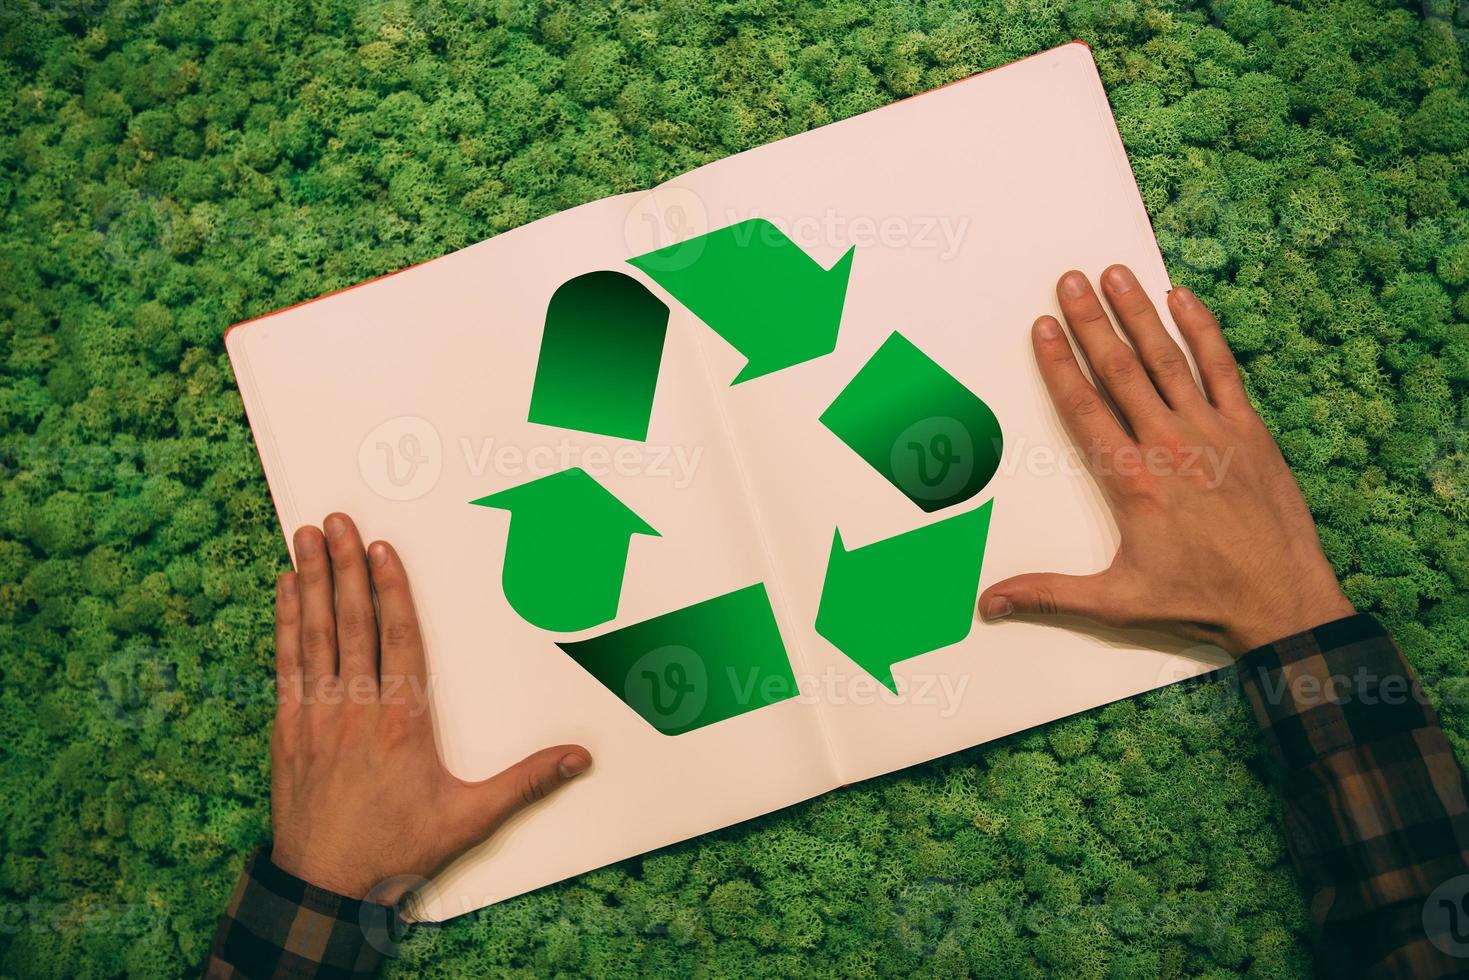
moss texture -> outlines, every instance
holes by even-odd
[[[1218,309],[1258,404],[1296,470],[1351,598],[1389,623],[1424,676],[1462,753],[1469,735],[1469,437],[1465,414],[1469,377],[1469,112],[1462,3],[1107,0],[958,2],[743,0],[651,4],[452,0],[357,4],[327,0],[4,0],[0,15],[0,781],[0,974],[93,976],[181,974],[200,958],[245,852],[266,838],[271,580],[286,558],[220,340],[227,324],[420,261],[587,200],[648,185],[729,153],[836,120],[1078,37],[1092,44],[1171,272]],[[1308,969],[1305,907],[1286,858],[1254,726],[1228,682],[1213,681],[1146,695],[588,875],[412,937],[400,975],[764,976],[833,975],[1302,976]]]

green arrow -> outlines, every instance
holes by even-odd
[[[768,220],[750,219],[628,260],[642,270],[748,359],[733,385],[830,353],[835,348],[854,251],[851,247],[829,271],[824,269]]]
[[[969,500],[986,485],[999,466],[1004,439],[996,416],[986,403],[898,332],[891,334],[821,416],[820,421],[925,512],[932,512]]]
[[[528,418],[531,422],[638,440],[646,438],[668,319],[668,308],[639,281],[620,272],[598,271],[572,278],[557,288],[548,305]]]
[[[819,606],[816,630],[864,670],[897,694],[891,664],[956,643],[967,636],[973,623],[978,586],[993,501],[987,501],[980,508],[859,548],[846,550],[839,529],[835,534]]]
[[[512,513],[502,576],[505,597],[520,616],[539,628],[560,632],[573,632],[611,620],[616,616],[631,534],[659,535],[653,528],[585,472],[574,467],[476,500],[470,504],[508,510]]]
[[[557,644],[598,681],[664,735],[679,735],[797,695],[798,687],[763,584],[758,584],[590,639]]]

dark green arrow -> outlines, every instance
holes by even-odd
[[[933,512],[970,499],[986,485],[998,468],[1004,441],[997,418],[987,404],[904,337],[894,331],[820,417],[820,421],[925,512]]]
[[[974,619],[979,580],[993,501],[986,501],[980,508],[853,550],[845,549],[839,529],[835,535],[820,601],[816,630],[869,674],[897,694],[891,664],[956,643],[967,636]]]
[[[528,421],[639,441],[646,438],[667,326],[668,308],[639,281],[621,272],[597,271],[568,280],[555,291],[548,305]]]
[[[747,363],[734,380],[734,385],[829,353],[835,348],[854,251],[850,249],[827,271],[771,223],[763,219],[751,219],[629,260],[747,358]]]
[[[574,632],[609,621],[616,616],[631,534],[659,535],[657,531],[580,468],[573,468],[469,502],[474,505],[509,510],[512,514],[502,574],[503,589],[509,603],[523,619],[540,628],[558,632]]]
[[[662,733],[676,736],[797,695],[797,685],[763,584],[758,584],[596,637],[558,645],[611,692]]]

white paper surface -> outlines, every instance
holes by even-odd
[[[837,788],[1206,671],[1223,657],[1150,636],[1014,622],[977,623],[964,641],[894,666],[900,695],[889,695],[813,629],[834,528],[853,548],[994,500],[981,586],[1023,571],[1093,572],[1111,560],[1116,533],[1096,488],[1082,471],[1035,371],[1028,336],[1035,316],[1056,311],[1054,280],[1069,267],[1095,275],[1112,262],[1128,263],[1157,302],[1168,280],[1087,48],[1074,43],[924,95],[706,166],[652,191],[586,204],[401,273],[233,328],[226,341],[286,536],[338,509],[354,515],[367,539],[393,540],[409,569],[428,646],[436,729],[446,764],[462,778],[484,778],[543,745],[579,741],[593,752],[594,769],[441,873],[419,906],[424,918],[442,919]],[[465,502],[574,465],[583,467],[662,534],[633,537],[617,619],[573,638],[600,634],[764,580],[803,695],[674,738],[659,734],[579,667],[504,601],[499,579],[511,515]],[[837,350],[830,355],[730,388],[744,358],[627,262],[633,255],[751,217],[770,219],[825,267],[856,245]],[[925,516],[817,421],[819,416],[890,332],[899,330],[994,408],[1007,441],[999,474],[975,500]],[[648,437],[640,444],[526,422],[547,299],[563,281],[600,268],[641,277],[672,309]]]

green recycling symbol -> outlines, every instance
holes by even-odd
[[[760,582],[644,621],[557,646],[663,735],[682,734],[798,695],[798,686],[764,583]],[[749,219],[627,260],[747,359],[735,386],[835,351],[856,247],[827,270],[765,219]],[[814,629],[896,695],[892,664],[959,642],[971,629],[993,500],[984,505],[851,550],[835,528]],[[976,497],[997,471],[1004,441],[991,408],[897,330],[884,341],[819,418],[822,424],[925,514],[945,510]],[[563,282],[549,300],[528,417],[533,422],[640,442],[647,435],[669,316],[669,308],[639,280],[619,271],[595,271]],[[571,634],[615,619],[632,535],[660,533],[582,469],[573,467],[470,502],[512,513],[501,579],[506,600],[521,618],[545,631]]]

